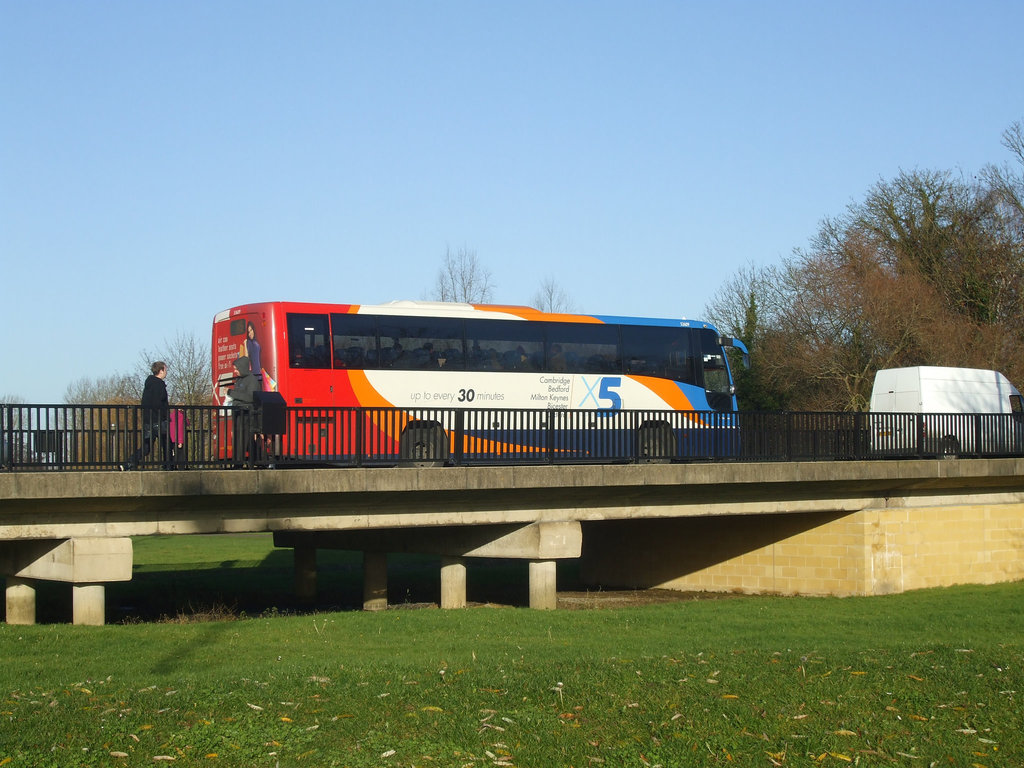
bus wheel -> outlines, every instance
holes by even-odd
[[[944,458],[957,458],[960,453],[960,444],[958,439],[952,435],[948,435],[941,439],[940,452]]]
[[[637,448],[636,452],[637,460],[642,463],[668,463],[676,456],[676,437],[671,428],[665,421],[647,421],[642,424],[637,432]]]
[[[443,428],[437,422],[418,420],[412,420],[405,428],[400,435],[399,446],[399,455],[402,460],[416,466],[439,466],[444,464],[449,456],[449,440]]]

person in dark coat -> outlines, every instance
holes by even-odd
[[[249,357],[241,356],[233,363],[237,374],[233,387],[227,390],[227,395],[231,397],[234,408],[233,429],[233,456],[235,465],[244,463],[247,451],[254,447],[254,436],[251,422],[253,417],[254,393],[260,388],[258,381],[252,372]]]
[[[121,465],[122,470],[134,469],[149,455],[154,441],[159,442],[161,449],[161,458],[166,468],[168,460],[167,429],[169,410],[169,401],[165,380],[167,373],[167,364],[162,361],[156,361],[151,366],[152,373],[146,378],[140,404],[142,412],[142,444],[128,463]]]

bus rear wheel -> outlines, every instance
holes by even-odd
[[[400,435],[399,444],[399,456],[403,463],[408,463],[414,466],[442,466],[448,461],[450,453],[448,436],[439,423],[431,421],[419,420],[414,420],[409,422]]]

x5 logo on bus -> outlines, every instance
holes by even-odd
[[[622,399],[619,393],[613,390],[621,387],[621,377],[601,377],[592,383],[588,381],[586,377],[581,377],[583,383],[587,390],[586,394],[577,407],[586,408],[588,401],[592,401],[595,407],[599,410],[609,411],[620,410],[622,406]],[[604,405],[602,401],[607,401],[611,405]]]

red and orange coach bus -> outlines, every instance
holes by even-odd
[[[590,419],[572,424],[574,433],[593,425],[605,430],[623,428],[594,418],[620,412],[733,414],[737,408],[726,348],[731,346],[747,352],[740,341],[722,337],[711,324],[693,320],[545,313],[529,307],[400,301],[374,305],[270,302],[241,305],[216,314],[213,324],[214,405],[223,405],[234,376],[233,361],[247,355],[264,391],[281,393],[291,415],[282,450],[293,455],[346,453],[375,441],[407,458],[412,450],[401,445],[406,438],[443,455],[475,446],[452,444],[450,421],[456,411],[498,410],[507,413],[589,412]],[[550,418],[516,434],[515,441],[551,440]],[[667,440],[676,426],[645,426]]]

